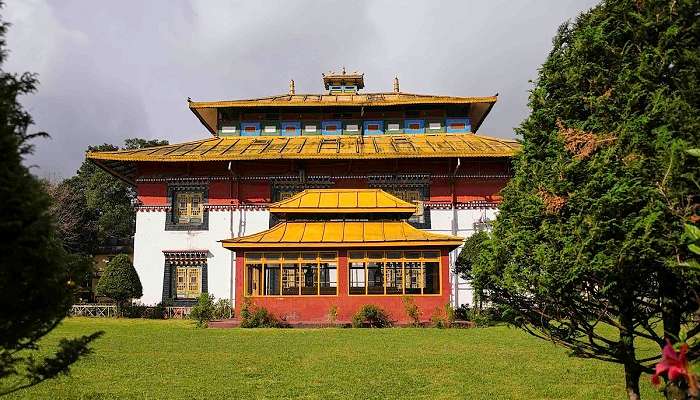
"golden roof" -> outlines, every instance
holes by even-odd
[[[208,129],[211,133],[216,135],[217,125],[217,108],[282,107],[373,107],[411,105],[445,105],[470,104],[469,116],[472,121],[472,126],[475,132],[497,100],[497,96],[479,97],[460,97],[416,94],[400,92],[384,92],[380,93],[334,94],[289,94],[242,100],[202,102],[189,101],[189,108]]]
[[[259,136],[255,137],[249,136],[211,138],[189,142],[140,149],[96,152],[88,152],[86,158],[96,160],[178,162],[185,161],[308,159],[373,159],[458,157],[469,158],[500,157],[512,157],[521,147],[515,140],[488,137],[472,134],[414,134],[416,135],[342,136]]]
[[[400,213],[413,214],[416,210],[416,206],[400,199],[380,189],[307,189],[287,199],[275,203],[270,206],[270,212],[275,213]]]
[[[86,157],[117,177],[132,183],[136,172],[135,162],[185,162],[294,159],[389,159],[412,158],[510,158],[521,148],[517,141],[470,134],[413,134],[415,135],[345,136],[294,136],[286,137],[274,136],[210,138],[196,141],[139,149],[96,152],[87,152]]]
[[[243,248],[288,248],[292,246],[296,248],[311,248],[340,247],[345,248],[390,247],[394,246],[409,247],[444,246],[454,248],[458,247],[464,240],[459,237],[433,233],[420,230],[403,221],[374,221],[356,222],[340,221],[306,222],[289,221],[281,223],[268,230],[250,235],[221,241],[223,247],[232,249]]]

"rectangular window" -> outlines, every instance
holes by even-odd
[[[204,212],[203,207],[203,192],[186,192],[176,192],[175,196],[176,198],[175,205],[176,209],[177,223],[182,224],[201,224],[203,221],[203,216]]]
[[[365,262],[349,262],[349,269],[350,273],[349,282],[349,294],[365,294],[366,290],[366,277]]]
[[[449,133],[463,133],[472,131],[471,130],[470,118],[448,118],[446,121],[446,131]]]
[[[439,122],[430,122],[429,125],[429,130],[440,130],[442,126],[441,125]]]
[[[277,129],[276,126],[272,125],[266,125],[264,128],[264,132],[267,134],[271,133],[275,133]]]
[[[346,131],[351,132],[355,132],[359,131],[359,126],[356,124],[350,124],[346,125]]]
[[[317,125],[305,125],[304,127],[304,131],[307,133],[316,133],[317,131]]]
[[[282,270],[282,295],[300,295],[300,268],[299,264],[295,263],[294,264],[284,263]]]
[[[333,295],[337,294],[337,264],[333,262],[328,262],[322,261],[319,265],[319,294],[324,295]]]
[[[394,131],[399,131],[400,129],[400,124],[398,123],[389,123],[387,126],[387,131],[393,132]]]
[[[416,120],[408,119],[404,122],[405,124],[405,128],[404,132],[407,133],[424,133],[425,131],[424,126],[425,128],[425,121],[423,120]]]
[[[241,135],[244,136],[259,136],[260,134],[260,128],[261,124],[258,122],[242,122],[241,125]]]
[[[322,134],[327,135],[335,135],[340,134],[342,130],[342,126],[341,121],[337,120],[338,121],[322,121],[321,126]]]
[[[284,296],[315,295],[337,295],[337,252],[331,252],[285,252],[251,253],[245,253],[245,281],[246,295],[253,296]]]
[[[384,121],[373,120],[371,121],[364,121],[364,127],[363,125],[365,135],[379,135],[383,134],[383,127]]]
[[[439,251],[378,251],[360,252],[352,251],[348,253],[349,263],[349,295],[425,295],[440,294],[440,266]]]
[[[176,267],[176,299],[193,299],[198,297],[201,293],[201,267]]]
[[[265,273],[264,277],[265,281],[265,295],[280,295],[281,286],[281,282],[280,277],[281,272],[280,268],[281,264],[270,263],[265,265]]]

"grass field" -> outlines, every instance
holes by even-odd
[[[9,398],[36,399],[235,399],[239,398],[374,399],[400,398],[425,399],[625,399],[621,366],[568,357],[563,349],[507,327],[459,330],[415,329],[402,328],[377,330],[339,329],[221,329],[197,329],[188,321],[162,321],[71,318],[65,321],[43,344],[48,349],[62,336],[76,336],[104,329],[105,335],[94,344],[94,354],[75,365],[70,376],[59,378],[13,394]],[[660,394],[649,385],[649,376],[642,376],[643,399],[661,399]]]

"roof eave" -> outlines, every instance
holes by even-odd
[[[252,243],[230,242],[226,240],[221,241],[223,247],[229,249],[250,249],[273,248],[290,248],[290,246],[297,248],[371,248],[414,247],[447,247],[458,248],[463,242],[463,240],[425,241],[393,241],[371,242],[310,242],[304,243],[282,242],[256,242]]]

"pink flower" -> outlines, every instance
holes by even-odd
[[[656,366],[655,372],[651,379],[654,385],[658,385],[661,383],[660,376],[666,374],[669,381],[675,382],[681,378],[685,378],[691,392],[697,392],[698,386],[697,377],[690,372],[687,358],[688,344],[686,343],[681,344],[679,352],[676,352],[672,344],[667,339],[667,344],[664,346],[661,360]]]

